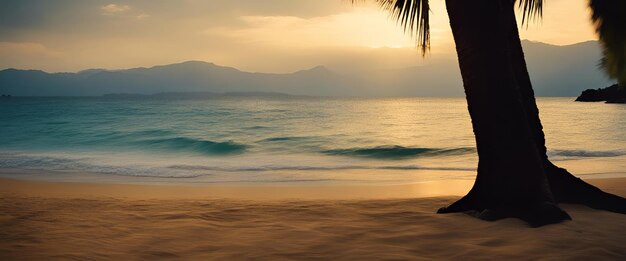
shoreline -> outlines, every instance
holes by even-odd
[[[0,178],[0,195],[57,198],[93,198],[150,199],[227,199],[262,200],[359,200],[420,198],[446,196],[463,196],[471,187],[474,180],[457,180],[433,181],[405,184],[370,184],[366,185],[326,184],[266,184],[190,184],[186,185],[176,184],[129,184],[107,183],[67,182],[23,180],[8,178]]]
[[[100,197],[134,199],[191,199],[200,198],[213,199],[217,198],[232,199],[271,200],[360,200],[383,199],[397,199],[460,196],[465,195],[472,187],[474,180],[448,180],[430,181],[401,184],[317,184],[292,183],[272,184],[267,183],[255,184],[246,183],[236,184],[211,183],[207,184],[139,184],[54,181],[28,180],[0,177],[0,195],[39,197],[70,198]],[[626,178],[612,178],[584,179],[589,183],[611,193],[626,196]]]

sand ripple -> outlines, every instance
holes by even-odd
[[[563,206],[574,218],[572,222],[532,229],[520,221],[511,219],[495,222],[484,222],[462,214],[436,215],[434,210],[456,199],[449,197],[385,200],[252,201],[238,200],[160,199],[148,200],[103,198],[81,199],[30,197],[14,195],[0,198],[0,260],[30,259],[114,259],[118,260],[163,258],[208,259],[230,260],[235,259],[346,259],[369,260],[392,259],[491,259],[500,260],[512,258],[535,259],[623,260],[626,256],[626,216],[569,205]]]

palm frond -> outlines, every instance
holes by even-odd
[[[392,17],[397,20],[407,33],[416,38],[416,44],[424,56],[430,48],[430,37],[429,14],[430,9],[428,0],[373,0],[376,2],[384,9],[390,12]],[[364,0],[352,0],[353,3]]]
[[[592,20],[603,47],[603,57],[601,61],[601,65],[610,78],[617,80],[622,88],[626,87],[626,1],[622,0],[590,0],[589,3],[592,13]]]
[[[519,8],[522,9],[522,25],[526,24],[527,26],[529,20],[533,20],[540,19],[542,18],[543,4],[543,0],[520,0],[519,3]]]

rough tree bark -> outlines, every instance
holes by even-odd
[[[576,203],[620,213],[626,213],[626,199],[604,192],[551,163],[548,158],[543,129],[526,65],[515,18],[513,0],[477,0],[473,1],[447,0],[446,3],[454,37],[469,108],[476,139],[479,157],[479,163],[476,183],[468,195],[448,207],[440,209],[438,213],[470,212],[483,219],[492,220],[508,217],[519,217],[534,227],[569,219],[568,215],[557,207],[555,203]]]
[[[626,214],[626,199],[604,192],[593,186],[574,176],[566,170],[555,165],[548,159],[543,128],[539,116],[539,111],[536,104],[534,93],[527,68],[516,22],[514,13],[512,10],[508,12],[509,25],[512,32],[509,38],[509,46],[513,54],[513,66],[522,99],[522,103],[525,109],[529,126],[541,158],[554,199],[558,203],[572,203],[583,204],[593,208],[607,210]]]
[[[514,14],[513,0],[445,0],[453,34],[470,114],[475,135],[479,159],[477,178],[473,188],[466,196],[448,207],[440,209],[439,213],[466,211],[472,211],[481,219],[494,220],[507,217],[515,217],[525,220],[533,227],[562,221],[571,218],[556,205],[546,173],[543,152],[538,146],[536,125],[530,123],[537,121],[527,107],[528,98],[535,96],[522,95],[519,76],[515,64],[516,53],[510,42],[517,34],[517,29],[511,25],[510,13]]]

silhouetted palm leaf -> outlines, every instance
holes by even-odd
[[[390,11],[392,16],[399,21],[399,23],[403,26],[404,30],[416,38],[416,42],[417,46],[421,51],[424,56],[430,47],[429,6],[429,0],[373,0],[386,10]],[[352,0],[353,3],[363,0]]]
[[[543,4],[543,0],[521,0],[519,3],[519,8],[522,9],[522,24],[527,24],[527,21],[530,20],[540,19],[542,18]]]
[[[430,32],[429,17],[430,11],[429,4],[429,0],[372,0],[380,4],[381,7],[391,12],[392,16],[399,21],[406,31],[416,38],[417,47],[421,50],[424,56],[430,48]],[[522,24],[524,23],[529,19],[541,18],[542,12],[543,0],[522,0],[518,3],[523,12]],[[353,3],[364,0],[352,0]]]
[[[602,65],[610,77],[619,81],[621,86],[626,86],[626,0],[590,0],[589,4],[592,10],[592,20],[604,48],[603,53]],[[378,3],[385,9],[391,12],[392,16],[399,21],[406,31],[416,38],[417,47],[421,50],[423,55],[430,49],[429,0],[371,0]],[[543,4],[543,0],[519,0],[518,6],[522,11],[522,24],[526,24],[531,20],[542,19]],[[353,3],[366,0],[351,0]]]
[[[601,63],[602,66],[610,77],[617,80],[622,88],[626,87],[626,0],[590,0],[589,5],[592,11],[592,20],[594,24],[600,40],[603,46],[603,57]]]

